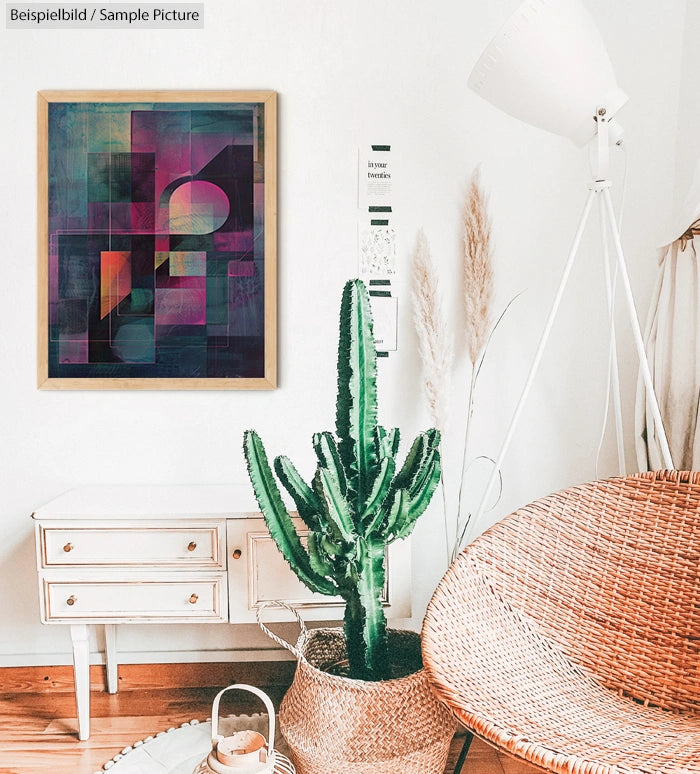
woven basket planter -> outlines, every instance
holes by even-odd
[[[442,774],[446,764],[450,743],[457,727],[453,716],[432,692],[420,657],[420,635],[415,632],[388,630],[392,667],[400,673],[418,668],[405,676],[378,682],[357,680],[331,674],[324,670],[346,658],[343,630],[339,628],[319,628],[307,631],[302,622],[302,633],[295,648],[263,628],[272,638],[297,655],[298,665],[293,682],[282,702],[280,710],[280,729],[289,747],[290,756],[299,774]]]

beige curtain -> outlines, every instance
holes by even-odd
[[[700,251],[700,220],[696,222],[666,248],[660,263],[660,273],[651,303],[645,334],[645,344],[657,396],[675,469],[700,469],[700,432],[699,421],[700,379],[700,285],[698,265],[698,255]],[[638,382],[635,423],[637,457],[640,470],[664,468],[654,423],[646,402],[646,391],[641,377]]]

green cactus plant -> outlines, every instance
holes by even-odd
[[[306,484],[289,458],[281,455],[274,460],[274,472],[295,503],[299,515],[311,532],[304,547],[284,504],[260,437],[254,430],[245,431],[244,448],[248,471],[258,502],[274,541],[298,577],[313,591],[329,595],[340,595],[345,603],[344,628],[351,678],[381,680],[389,677],[386,624],[380,596],[385,582],[385,546],[410,534],[418,517],[424,512],[440,479],[439,431],[430,428],[415,439],[400,469],[396,463],[400,437],[398,429],[388,430],[377,424],[376,355],[368,291],[359,279],[346,283],[341,301],[336,416],[336,438],[329,432],[317,433],[312,437],[318,465],[311,484]]]

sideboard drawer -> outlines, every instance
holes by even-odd
[[[78,525],[74,527],[40,525],[40,540],[41,562],[43,567],[118,566],[152,566],[161,567],[174,566],[185,569],[225,569],[225,521],[208,524],[170,524],[138,525],[133,523],[122,526],[88,527]]]
[[[228,620],[226,596],[226,575],[204,576],[199,572],[188,577],[184,574],[168,579],[161,578],[112,581],[108,580],[84,580],[44,579],[44,594],[45,608],[42,612],[45,622],[87,622],[94,620],[119,622],[178,621],[218,622]]]

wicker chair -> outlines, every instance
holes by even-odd
[[[483,534],[459,556],[439,585],[429,605],[422,632],[425,669],[436,692],[472,734],[544,771],[565,774],[688,774],[700,772],[700,473],[673,472],[650,473],[599,481],[561,491],[517,511]]]

